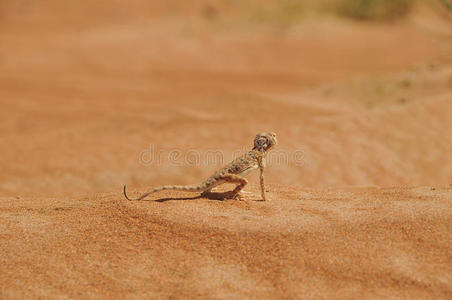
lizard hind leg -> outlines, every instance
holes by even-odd
[[[202,190],[201,196],[206,197],[208,197],[212,195],[212,189],[219,185],[223,183],[223,181],[221,180],[219,180],[213,176],[211,177],[201,184]]]
[[[233,174],[225,174],[227,175],[223,175],[219,176],[219,179],[225,182],[238,184],[237,185],[231,192],[232,196],[232,198],[241,200],[241,196],[240,193],[243,188],[247,185],[248,181],[247,179],[237,175]]]

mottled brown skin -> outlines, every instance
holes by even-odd
[[[193,192],[200,192],[204,195],[207,195],[215,187],[224,183],[233,183],[237,185],[233,191],[231,191],[233,199],[241,199],[240,191],[245,187],[248,182],[244,177],[250,172],[256,169],[260,169],[260,183],[262,200],[266,201],[264,181],[264,172],[266,164],[265,157],[269,150],[278,144],[277,143],[276,134],[272,132],[263,132],[255,136],[253,149],[229,163],[215,173],[199,185],[187,185],[183,186],[179,185],[167,185],[155,188],[137,198],[133,199],[129,198],[126,193],[126,186],[124,186],[124,195],[127,200],[140,200],[153,193],[164,190],[177,190]]]

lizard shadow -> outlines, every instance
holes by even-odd
[[[230,192],[211,192],[207,193],[202,193],[196,196],[190,197],[169,197],[152,200],[153,199],[147,200],[140,200],[143,201],[151,201],[163,203],[163,202],[172,201],[188,201],[200,199],[205,198],[209,200],[221,201],[233,199],[233,194]]]

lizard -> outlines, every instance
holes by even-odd
[[[269,150],[276,146],[278,142],[275,133],[271,132],[264,132],[256,135],[254,139],[254,144],[251,150],[227,164],[201,183],[197,185],[167,185],[156,187],[134,199],[127,196],[125,184],[123,190],[124,195],[127,200],[141,200],[151,194],[157,192],[165,190],[176,190],[192,192],[198,192],[202,195],[208,195],[213,188],[224,183],[232,183],[237,185],[231,192],[233,199],[242,199],[240,192],[247,185],[248,181],[244,176],[256,169],[260,169],[260,184],[262,200],[266,201],[265,189],[264,180],[265,182],[264,172],[266,165],[266,156]]]

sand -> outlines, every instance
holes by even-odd
[[[452,50],[450,21],[433,6],[419,5],[405,20],[391,23],[356,23],[325,14],[304,16],[291,25],[274,17],[264,22],[248,18],[252,12],[216,2],[187,1],[183,4],[162,4],[158,1],[84,4],[49,0],[44,3],[0,3],[0,252],[0,298],[107,298],[300,299],[395,298],[452,299],[452,98]],[[207,199],[189,193],[163,192],[148,197],[146,201],[128,202],[121,193],[125,183],[133,196],[159,184],[195,184],[210,175],[217,167],[250,148],[255,133],[272,130],[278,134],[279,145],[271,155],[266,173],[268,201],[260,201],[257,174],[250,174],[243,201]]]
[[[2,231],[2,276],[2,296],[6,298],[50,297],[106,297],[221,298],[291,298],[310,297],[333,298],[391,297],[406,298],[447,298],[451,296],[450,231],[452,212],[452,188],[384,188],[300,189],[284,186],[270,185],[269,202],[259,202],[257,186],[249,187],[249,201],[221,201],[205,199],[193,199],[191,194],[166,193],[159,197],[160,201],[129,202],[124,200],[116,193],[106,193],[77,198],[49,198],[1,199],[2,224],[6,225]]]

